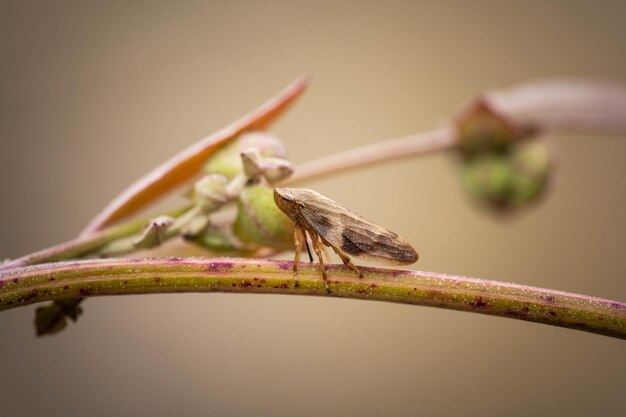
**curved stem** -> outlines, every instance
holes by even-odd
[[[58,261],[79,258],[93,253],[97,251],[101,248],[115,241],[129,237],[141,232],[145,225],[148,219],[144,218],[137,220],[131,221],[88,235],[81,236],[72,240],[8,261],[4,263],[0,263],[0,273],[5,270],[48,262]],[[174,217],[178,217],[185,213],[189,210],[189,205],[166,213]]]
[[[0,272],[0,311],[37,302],[67,298],[109,295],[188,292],[235,292],[291,294],[328,296],[317,265],[300,264],[299,287],[294,287],[291,262],[232,258],[160,258],[156,259],[111,259],[65,262],[26,267]],[[329,296],[384,301],[428,306],[500,316],[558,326],[626,339],[626,304],[589,296],[506,283],[437,273],[373,268],[362,268],[365,277],[360,279],[342,265],[328,265],[329,281],[332,292]]]
[[[420,154],[426,154],[451,148],[457,143],[457,130],[452,124],[429,132],[384,141],[324,157],[298,166],[292,176],[283,183],[287,184],[298,183],[349,169],[360,168],[370,165],[387,161],[414,156]]]

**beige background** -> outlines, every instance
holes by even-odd
[[[274,131],[285,139],[295,163],[380,140],[430,129],[481,90],[546,76],[588,76],[626,81],[626,3],[605,1],[443,2],[295,2],[49,2],[3,1],[0,7],[0,123],[1,257],[14,257],[72,238],[100,207],[141,174],[174,153],[250,110],[304,71],[313,75],[312,89]],[[358,301],[282,296],[192,294],[98,298],[87,301],[83,318],[58,337],[36,339],[32,330],[34,306],[0,313],[0,415],[4,416],[315,415],[431,415],[436,416],[623,415],[626,389],[626,343],[610,338],[513,320],[427,308]],[[422,256],[416,268],[516,282],[626,300],[625,137],[556,137],[560,161],[555,187],[544,203],[513,219],[496,219],[469,202],[458,185],[456,167],[447,154],[408,160],[315,182],[308,185],[413,241]]]

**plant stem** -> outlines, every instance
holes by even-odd
[[[362,268],[365,277],[360,279],[342,265],[328,265],[331,294],[327,294],[317,265],[301,264],[299,268],[299,287],[294,287],[291,262],[233,258],[161,258],[157,259],[110,259],[62,262],[13,269],[0,272],[0,311],[37,302],[77,297],[131,294],[197,292],[235,292],[313,295],[375,300],[428,306],[500,316],[558,326],[626,339],[626,304],[589,296],[486,280],[426,272],[369,268]]]
[[[47,262],[51,262],[79,258],[93,253],[111,243],[134,235],[141,232],[148,220],[144,218],[143,219],[127,222],[92,234],[79,237],[74,239],[24,256],[13,260],[10,260],[0,265],[0,273],[4,270]],[[176,218],[189,210],[188,206],[166,213]]]
[[[427,154],[451,148],[457,144],[457,130],[452,124],[447,126],[428,132],[384,141],[324,157],[298,166],[292,176],[283,183],[286,184],[298,183],[342,171],[357,168],[361,168],[371,165],[395,159],[410,157],[420,154]]]
[[[515,125],[533,128],[538,131],[551,131],[563,133],[626,133],[626,87],[582,80],[540,80],[540,81],[516,85],[503,90],[489,91],[478,98],[485,100],[497,110],[499,115]],[[385,141],[325,157],[300,165],[295,172],[284,184],[298,183],[342,171],[421,154],[426,154],[450,148],[457,144],[458,134],[453,123],[433,131]]]

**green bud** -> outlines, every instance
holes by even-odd
[[[205,172],[219,174],[223,175],[230,179],[241,173],[243,169],[240,153],[255,147],[261,156],[266,157],[286,158],[286,149],[282,142],[275,136],[263,131],[243,132],[239,137],[223,146],[219,149],[209,158],[205,164]]]
[[[526,132],[514,125],[492,109],[485,100],[477,100],[461,116],[456,119],[456,123],[459,133],[459,140],[458,147],[462,154],[467,157],[479,153],[498,151],[503,151],[510,145],[514,143],[524,136]]]
[[[209,225],[210,224],[209,217],[205,215],[199,215],[194,217],[185,224],[181,231],[182,236],[186,239],[192,239],[197,236],[205,232]]]
[[[241,172],[241,161],[239,156],[240,150],[240,143],[238,138],[220,147],[206,162],[204,168],[205,172],[209,174],[217,174],[222,175],[229,179],[233,178]]]
[[[508,153],[498,153],[492,152],[476,155],[471,158],[462,160],[462,176],[463,184],[467,191],[478,200],[498,210],[504,210],[521,207],[536,200],[546,188],[551,166],[548,145],[544,140],[536,139],[534,140],[526,140],[511,146]]]
[[[185,239],[197,245],[215,252],[237,252],[241,250],[240,246],[228,232],[217,227],[209,225],[200,233],[194,236],[190,235],[183,235]]]
[[[462,171],[463,184],[470,194],[478,199],[493,205],[499,206],[505,204],[511,189],[514,173],[510,164],[505,156],[498,154],[492,153],[478,156],[470,160],[463,162]]]
[[[539,179],[538,179],[524,175],[517,174],[514,178],[511,193],[509,200],[510,205],[515,206],[521,206],[534,200],[538,196],[539,196],[545,187],[545,182]]]
[[[228,179],[226,176],[219,174],[210,174],[204,176],[194,184],[191,199],[194,204],[201,206],[205,210],[209,211],[218,208],[228,201],[227,192]]]
[[[285,159],[264,157],[260,155],[256,148],[252,148],[241,152],[242,161],[244,172],[248,177],[262,176],[271,184],[278,182],[290,176],[293,172],[293,167],[291,163]]]
[[[551,169],[551,163],[548,143],[544,140],[537,139],[535,140],[527,140],[522,142],[513,148],[510,157],[512,166],[516,176],[511,197],[512,204],[519,206],[536,200],[545,190],[547,186]]]
[[[250,131],[242,134],[240,138],[240,152],[251,148],[257,149],[261,157],[270,158],[272,157],[285,159],[287,156],[286,148],[282,141],[276,136],[264,131]]]
[[[291,163],[285,159],[275,158],[266,158],[262,160],[261,169],[263,177],[271,184],[276,183],[285,179],[292,175],[293,171],[293,167]]]
[[[550,168],[550,154],[545,140],[530,138],[530,136],[537,133],[533,126],[516,123],[497,112],[486,98],[479,98],[455,121],[459,135],[458,149],[461,156],[463,186],[475,198],[488,206],[501,211],[523,206],[537,199],[545,188]]]
[[[284,250],[293,248],[294,225],[292,221],[275,205],[272,188],[259,184],[244,188],[237,201],[237,215],[233,227],[234,234],[243,242],[256,245],[260,247],[266,247]]]
[[[527,140],[520,143],[514,147],[511,156],[512,163],[516,171],[530,177],[539,179],[544,178],[548,175],[550,168],[550,155],[548,143],[544,140],[536,139],[534,140]]]
[[[247,177],[255,177],[261,174],[261,156],[256,148],[252,148],[244,150],[240,153],[243,169],[243,171]]]
[[[175,220],[169,216],[160,216],[149,221],[144,228],[141,236],[132,242],[135,248],[146,249],[155,247],[161,244],[165,237],[166,230]]]

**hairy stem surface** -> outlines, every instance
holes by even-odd
[[[0,311],[37,302],[69,298],[108,295],[195,292],[236,292],[314,295],[384,301],[436,307],[500,316],[558,326],[626,339],[626,303],[571,293],[438,273],[372,268],[362,268],[365,277],[360,279],[350,270],[338,265],[328,265],[328,271],[331,294],[327,294],[317,265],[301,264],[299,268],[299,287],[294,286],[291,262],[233,258],[161,258],[157,259],[111,259],[63,262],[18,268],[0,271]]]

